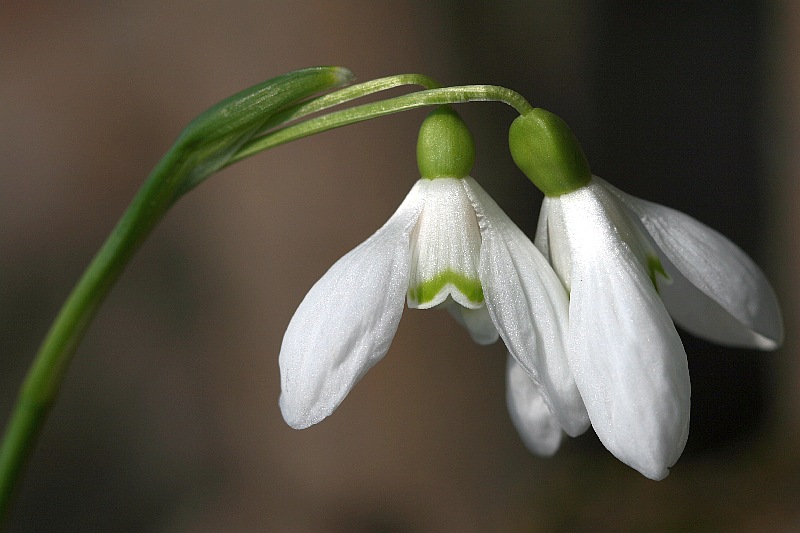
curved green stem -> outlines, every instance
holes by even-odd
[[[438,83],[430,77],[418,74],[403,74],[378,79],[350,86],[316,98],[308,102],[301,103],[276,114],[271,122],[275,125],[283,124],[338,105],[382,91],[409,85],[418,85],[426,89],[433,89],[441,87]],[[268,125],[264,130],[268,129],[274,125]]]
[[[23,384],[0,450],[0,523],[7,512],[14,488],[35,442],[42,424],[54,401],[71,357],[102,301],[135,251],[166,211],[171,202],[172,194],[168,179],[158,179],[174,172],[175,168],[183,165],[185,161],[177,152],[171,152],[154,171],[151,178],[137,195],[68,298],[51,327]]]
[[[431,78],[420,74],[401,74],[382,78],[346,87],[330,93],[283,108],[272,115],[268,119],[249,135],[250,139],[256,137],[271,129],[342,104],[389,89],[410,85],[418,85],[427,89],[438,88],[438,83]],[[184,182],[176,192],[175,202],[180,197],[201,183],[210,172],[191,177]],[[261,150],[257,150],[235,159],[238,161],[256,153]],[[232,156],[235,150],[226,155]],[[236,150],[242,147],[236,146]],[[230,160],[227,164],[234,162]]]
[[[224,166],[228,158],[234,153],[265,124],[270,116],[309,96],[349,82],[353,76],[348,70],[335,67],[317,67],[293,72],[265,82],[224,100],[211,108],[190,123],[148,178],[69,296],[47,334],[25,378],[0,447],[0,525],[7,516],[12,496],[45,418],[54,401],[71,358],[101,303],[137,249],[176,200],[178,191],[188,182],[197,182]]]
[[[305,137],[347,125],[425,106],[461,103],[476,101],[497,101],[513,106],[522,116],[534,109],[519,93],[502,87],[486,85],[472,85],[430,89],[343,110],[275,130],[245,143],[238,152],[231,157],[228,164],[232,164],[262,151]]]

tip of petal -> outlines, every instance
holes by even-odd
[[[318,412],[309,412],[292,405],[287,399],[286,395],[282,393],[279,399],[279,404],[282,415],[286,423],[292,428],[298,430],[305,429],[316,424],[329,415]]]
[[[630,465],[634,468],[647,478],[655,481],[659,481],[665,479],[668,475],[670,471],[669,468],[657,465],[649,465],[643,468],[638,468],[632,465]]]
[[[655,481],[660,481],[667,477],[670,471],[669,469],[675,461],[665,462],[661,458],[653,456],[651,457],[637,457],[633,454],[626,455],[620,450],[609,450],[621,461],[632,468],[636,470],[644,476]]]
[[[760,350],[767,351],[775,350],[782,346],[784,339],[784,333],[781,328],[781,331],[774,335],[774,338],[769,338],[753,332],[753,343],[752,347]]]

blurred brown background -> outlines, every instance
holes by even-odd
[[[424,110],[393,116],[280,147],[221,172],[179,203],[143,247],[105,304],[74,360],[61,395],[41,438],[8,524],[10,531],[148,531],[169,532],[266,531],[646,531],[655,530],[800,531],[800,359],[797,353],[797,201],[800,183],[800,6],[793,1],[677,3],[541,0],[504,2],[406,1],[387,7],[363,0],[113,2],[33,1],[0,3],[0,419],[5,423],[26,369],[55,312],[143,180],[186,123],[209,105],[247,86],[296,68],[322,64],[347,65],[363,80],[402,72],[426,72],[444,84],[490,83],[511,87],[567,120],[583,143],[595,172],[629,192],[688,212],[731,237],[764,267],[782,301],[788,335],[783,350],[767,354],[719,348],[684,335],[693,381],[693,419],[687,451],[666,480],[653,483],[617,461],[590,434],[566,442],[554,459],[541,460],[527,453],[505,413],[503,346],[477,347],[445,312],[406,311],[391,350],[328,420],[306,431],[291,431],[280,417],[277,357],[283,331],[305,292],[334,261],[381,226],[418,178],[413,148]],[[514,112],[499,104],[477,103],[460,107],[479,144],[474,175],[529,235],[535,226],[540,196],[512,164],[504,138]]]

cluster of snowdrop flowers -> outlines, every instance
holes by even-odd
[[[576,437],[591,425],[605,446],[618,458],[651,479],[662,479],[681,454],[688,435],[690,386],[686,356],[672,319],[692,333],[724,344],[772,349],[782,342],[782,322],[775,295],[756,265],[730,241],[684,214],[628,196],[591,174],[583,152],[567,126],[556,116],[537,108],[512,123],[509,143],[515,163],[546,194],[534,245],[469,175],[474,159],[473,140],[465,125],[450,107],[442,107],[427,117],[420,130],[417,153],[421,176],[397,211],[381,229],[331,267],[306,295],[287,328],[279,359],[282,379],[281,410],[288,425],[300,429],[315,424],[332,413],[362,376],[386,354],[406,303],[413,308],[446,307],[480,345],[502,338],[508,350],[507,396],[510,415],[528,449],[547,456],[558,450],[563,433]]]
[[[578,435],[588,427],[588,419],[565,358],[561,356],[567,327],[567,292],[544,257],[469,174],[474,160],[473,138],[460,117],[448,106],[433,112],[421,126],[416,153],[421,177],[390,220],[372,236],[337,262],[312,288],[299,307],[286,330],[279,359],[282,379],[281,411],[290,427],[305,428],[329,416],[364,373],[385,355],[395,333],[406,301],[411,308],[446,307],[479,344],[490,344],[502,336],[519,363],[531,376],[545,380],[561,425],[568,434]]]

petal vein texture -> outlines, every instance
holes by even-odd
[[[362,376],[385,355],[397,329],[402,313],[408,284],[410,257],[410,234],[423,208],[428,181],[419,180],[396,212],[381,229],[334,264],[307,294],[290,322],[283,340],[279,360],[282,383],[280,406],[286,422],[294,428],[301,429],[315,424],[332,413]]]
[[[542,254],[481,187],[472,178],[465,178],[464,183],[478,216],[482,240],[480,255],[480,274],[488,311],[500,335],[510,352],[540,388],[544,400],[558,419],[565,432],[574,437],[588,429],[589,420],[566,358],[564,343],[567,327],[568,300],[564,287]]]
[[[605,446],[618,458],[651,479],[662,479],[681,454],[688,436],[690,401],[690,385],[686,355],[677,332],[644,267],[637,256],[620,234],[614,221],[621,215],[613,210],[621,209],[596,190],[595,183],[551,202],[551,223],[560,219],[566,222],[566,245],[572,258],[568,355],[577,385],[584,400],[594,429]]]

